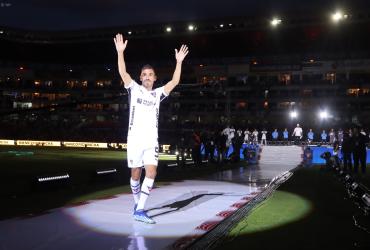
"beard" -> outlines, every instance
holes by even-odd
[[[153,85],[153,83],[149,80],[144,80],[142,83],[143,86],[146,87],[152,87]]]

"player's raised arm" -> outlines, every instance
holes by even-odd
[[[170,94],[171,91],[179,84],[181,73],[182,63],[189,51],[187,46],[186,45],[182,45],[179,51],[176,48],[175,50],[176,66],[172,79],[164,86],[164,90],[166,94]]]
[[[118,59],[118,67],[119,73],[124,83],[125,87],[128,87],[132,80],[129,74],[127,73],[126,68],[124,57],[124,52],[127,46],[128,40],[123,41],[123,35],[118,33],[114,39],[115,46],[117,51]]]

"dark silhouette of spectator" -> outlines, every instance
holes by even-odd
[[[204,131],[201,135],[201,140],[203,144],[204,148],[205,156],[204,154],[204,159],[206,160],[210,160],[212,153],[211,145],[213,142],[211,136],[211,132],[209,131]]]
[[[233,144],[234,148],[233,153],[233,160],[237,162],[240,161],[240,150],[242,146],[244,140],[242,130],[238,130],[233,140]]]
[[[178,155],[179,159],[181,156],[181,160],[183,161],[184,164],[185,160],[185,154],[187,147],[185,137],[186,136],[182,133],[180,136],[180,140],[178,142],[177,147],[178,151]]]
[[[352,161],[353,143],[352,139],[349,135],[349,133],[345,132],[343,135],[342,148],[341,148],[343,159],[343,164],[344,170],[352,171]]]
[[[333,144],[333,158],[334,156],[336,166],[340,167],[338,166],[340,166],[340,161],[339,154],[340,146],[338,141],[335,141]]]
[[[343,130],[340,128],[337,133],[338,135],[337,134],[339,143],[341,145],[343,141],[343,135],[344,137],[343,132]]]
[[[192,157],[194,161],[195,164],[200,164],[201,162],[201,155],[200,151],[201,147],[201,140],[200,135],[198,131],[193,131],[192,138]]]
[[[357,127],[353,129],[353,142],[354,148],[353,152],[354,168],[354,172],[356,173],[358,172],[359,162],[361,165],[361,169],[362,173],[366,173],[366,144],[368,140],[368,138],[361,133]]]
[[[226,153],[226,145],[227,135],[221,132],[224,130],[222,130],[218,132],[216,136],[216,145],[218,153],[217,161],[219,162],[223,161],[224,156]]]
[[[211,162],[214,162],[215,146],[216,140],[214,131],[208,133],[208,142],[206,147],[207,147],[209,152],[209,156],[208,160]]]

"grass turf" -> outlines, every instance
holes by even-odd
[[[126,178],[128,174],[126,163],[126,152],[122,151],[90,149],[73,149],[51,148],[23,147],[0,147],[0,159],[1,163],[0,172],[3,180],[0,184],[0,195],[6,195],[10,193],[16,195],[28,194],[32,190],[36,183],[38,177],[58,175],[68,173],[71,178],[70,181],[76,185],[81,184],[85,184],[91,182],[93,176],[96,175],[96,171],[109,168],[116,168],[122,178]],[[174,161],[177,159],[172,156],[166,155],[160,155],[160,161]]]
[[[359,222],[366,224],[370,217],[364,217],[362,211],[354,204],[353,200],[347,198],[345,187],[331,171],[320,170],[318,166],[310,168],[303,168],[299,170],[270,197],[265,202],[253,209],[251,213],[238,223],[230,233],[226,239],[217,249],[241,249],[241,245],[246,249],[328,249],[364,249],[370,247],[369,234],[354,225],[353,216],[358,216]]]

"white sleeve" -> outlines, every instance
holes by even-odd
[[[158,96],[160,102],[163,101],[167,96],[168,98],[168,94],[166,94],[164,90],[164,86],[160,87],[156,89],[155,90],[155,91],[157,95],[157,98]]]
[[[132,78],[132,81],[128,84],[130,85],[124,87],[127,89],[130,89],[139,87],[139,86]]]

